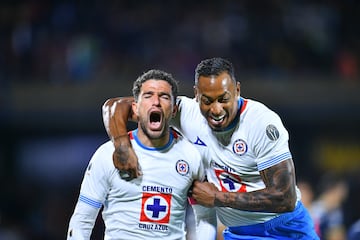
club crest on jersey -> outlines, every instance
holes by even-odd
[[[230,173],[222,169],[215,169],[215,173],[217,178],[219,181],[221,188],[223,192],[246,192],[246,185],[243,185],[242,182],[241,178],[238,175]]]
[[[140,221],[145,222],[160,223],[164,224],[169,223],[170,216],[171,202],[172,195],[170,194],[158,193],[149,193],[145,192],[143,193],[142,202],[141,213],[140,217]]]
[[[179,174],[184,176],[188,174],[189,172],[189,164],[184,160],[178,160],[176,163],[176,170]]]
[[[243,155],[247,152],[248,148],[247,144],[244,140],[240,139],[238,139],[234,142],[233,147],[233,152],[238,155]]]
[[[273,125],[271,124],[267,126],[266,129],[266,134],[270,140],[275,141],[279,138],[279,133],[278,129]]]

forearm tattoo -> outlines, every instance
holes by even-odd
[[[243,210],[252,211],[275,212],[285,212],[290,211],[294,208],[296,199],[295,182],[295,174],[292,159],[284,161],[274,166],[260,172],[262,178],[265,184],[266,188],[264,189],[252,192],[221,192],[216,194],[214,204],[217,206],[224,206]]]
[[[118,156],[118,160],[119,160],[121,164],[125,164],[128,160],[129,156],[129,146],[123,145],[118,146],[115,150],[115,152]]]

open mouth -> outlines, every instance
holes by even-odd
[[[150,129],[153,130],[157,130],[161,128],[162,116],[161,112],[159,111],[154,111],[150,113],[150,119],[149,117],[150,123]]]
[[[211,114],[208,118],[210,124],[214,126],[221,126],[225,119],[226,115],[224,114],[222,115],[216,116],[212,115]]]

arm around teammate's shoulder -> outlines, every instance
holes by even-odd
[[[130,180],[137,177],[141,175],[141,172],[138,163],[138,159],[131,145],[130,140],[127,134],[127,125],[128,121],[136,121],[136,117],[132,110],[132,104],[134,101],[134,97],[120,97],[116,98],[111,98],[105,101],[102,107],[102,113],[104,125],[109,137],[113,143],[115,148],[113,155],[113,162],[116,168],[122,173],[126,173],[126,180]]]

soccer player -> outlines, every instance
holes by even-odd
[[[133,84],[133,95],[135,100],[132,104],[132,111],[138,120],[138,128],[126,134],[131,140],[131,144],[138,158],[138,163],[141,168],[142,176],[128,181],[121,178],[113,163],[113,156],[114,148],[113,143],[109,141],[99,147],[90,160],[81,185],[80,194],[68,227],[67,239],[89,239],[97,216],[102,207],[102,215],[105,225],[105,239],[185,239],[185,216],[187,204],[187,194],[194,180],[204,180],[204,171],[201,156],[194,146],[179,133],[169,126],[169,121],[176,112],[175,104],[178,88],[177,83],[171,75],[159,70],[151,70],[141,75]]]
[[[296,185],[295,171],[291,153],[288,144],[289,135],[279,116],[263,104],[254,100],[244,98],[240,96],[240,83],[236,81],[233,65],[223,58],[211,58],[200,62],[195,71],[195,98],[178,97],[177,105],[178,111],[172,123],[192,142],[198,147],[207,160],[204,165],[207,169],[207,176],[208,182],[195,181],[191,196],[200,204],[215,209],[219,220],[227,227],[223,233],[224,239],[317,239],[312,220],[307,211],[301,202],[300,192]],[[122,133],[126,127],[124,123],[128,118],[134,120],[126,106],[132,99],[113,98],[103,104],[103,115],[106,128],[112,139]],[[129,153],[129,157],[121,167],[115,159],[114,164],[119,168],[131,168],[130,174],[135,177],[142,173],[133,168],[136,163],[136,156]],[[121,138],[120,141],[113,141],[117,150],[122,151],[118,146],[130,145],[127,139]],[[132,151],[128,147],[127,152]]]

